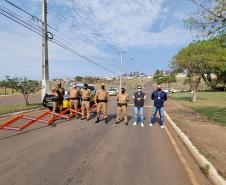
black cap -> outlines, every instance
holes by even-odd
[[[126,91],[125,88],[121,88],[121,91]]]
[[[88,89],[88,84],[86,83],[85,82],[84,87],[87,87]]]

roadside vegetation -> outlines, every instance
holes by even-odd
[[[25,105],[21,104],[14,105],[10,105],[4,106],[6,105],[0,105],[0,115],[11,113],[16,112],[23,111],[27,110],[40,108],[44,106],[40,103],[36,103],[36,104]]]
[[[184,104],[191,107],[194,110],[207,118],[216,122],[222,125],[226,126],[226,92],[198,92],[198,97],[196,102],[192,102],[191,100],[192,94],[189,92],[185,93],[176,93],[171,95],[172,98],[176,100],[180,101]]]

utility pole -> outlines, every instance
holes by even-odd
[[[124,51],[120,51],[121,60],[120,61],[120,84],[119,89],[120,87],[119,91],[121,91],[122,86],[122,82],[123,68],[123,54],[127,53]]]
[[[42,94],[41,96],[43,101],[43,99],[46,93],[48,93],[49,89],[49,72],[48,55],[48,42],[47,25],[47,0],[42,0]]]

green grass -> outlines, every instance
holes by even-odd
[[[191,107],[197,112],[211,120],[216,121],[216,122],[225,126],[226,126],[226,92],[199,92],[198,95],[197,102],[193,102],[191,101],[192,95],[191,93],[182,93],[172,94],[172,96],[171,97],[176,100],[181,101],[182,103]]]
[[[21,111],[33,109],[40,108],[42,107],[42,104],[41,103],[38,103],[29,105],[28,106],[19,104],[20,105],[3,105],[5,106],[1,105],[0,108],[0,115],[6,114],[9,113]]]

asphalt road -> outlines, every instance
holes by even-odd
[[[63,121],[59,122],[56,127],[50,127],[39,125],[29,127],[26,131],[19,133],[15,131],[0,131],[0,185],[84,185],[181,185],[192,185],[191,181],[172,144],[165,130],[160,128],[157,123],[152,127],[148,127],[148,122],[151,112],[151,108],[146,108],[145,113],[146,120],[144,129],[140,125],[132,127],[133,107],[129,105],[129,127],[123,124],[115,125],[115,115],[116,109],[114,97],[110,104],[110,122],[106,126],[103,121],[97,124],[94,123],[95,118],[89,121],[73,120],[65,122]]]

